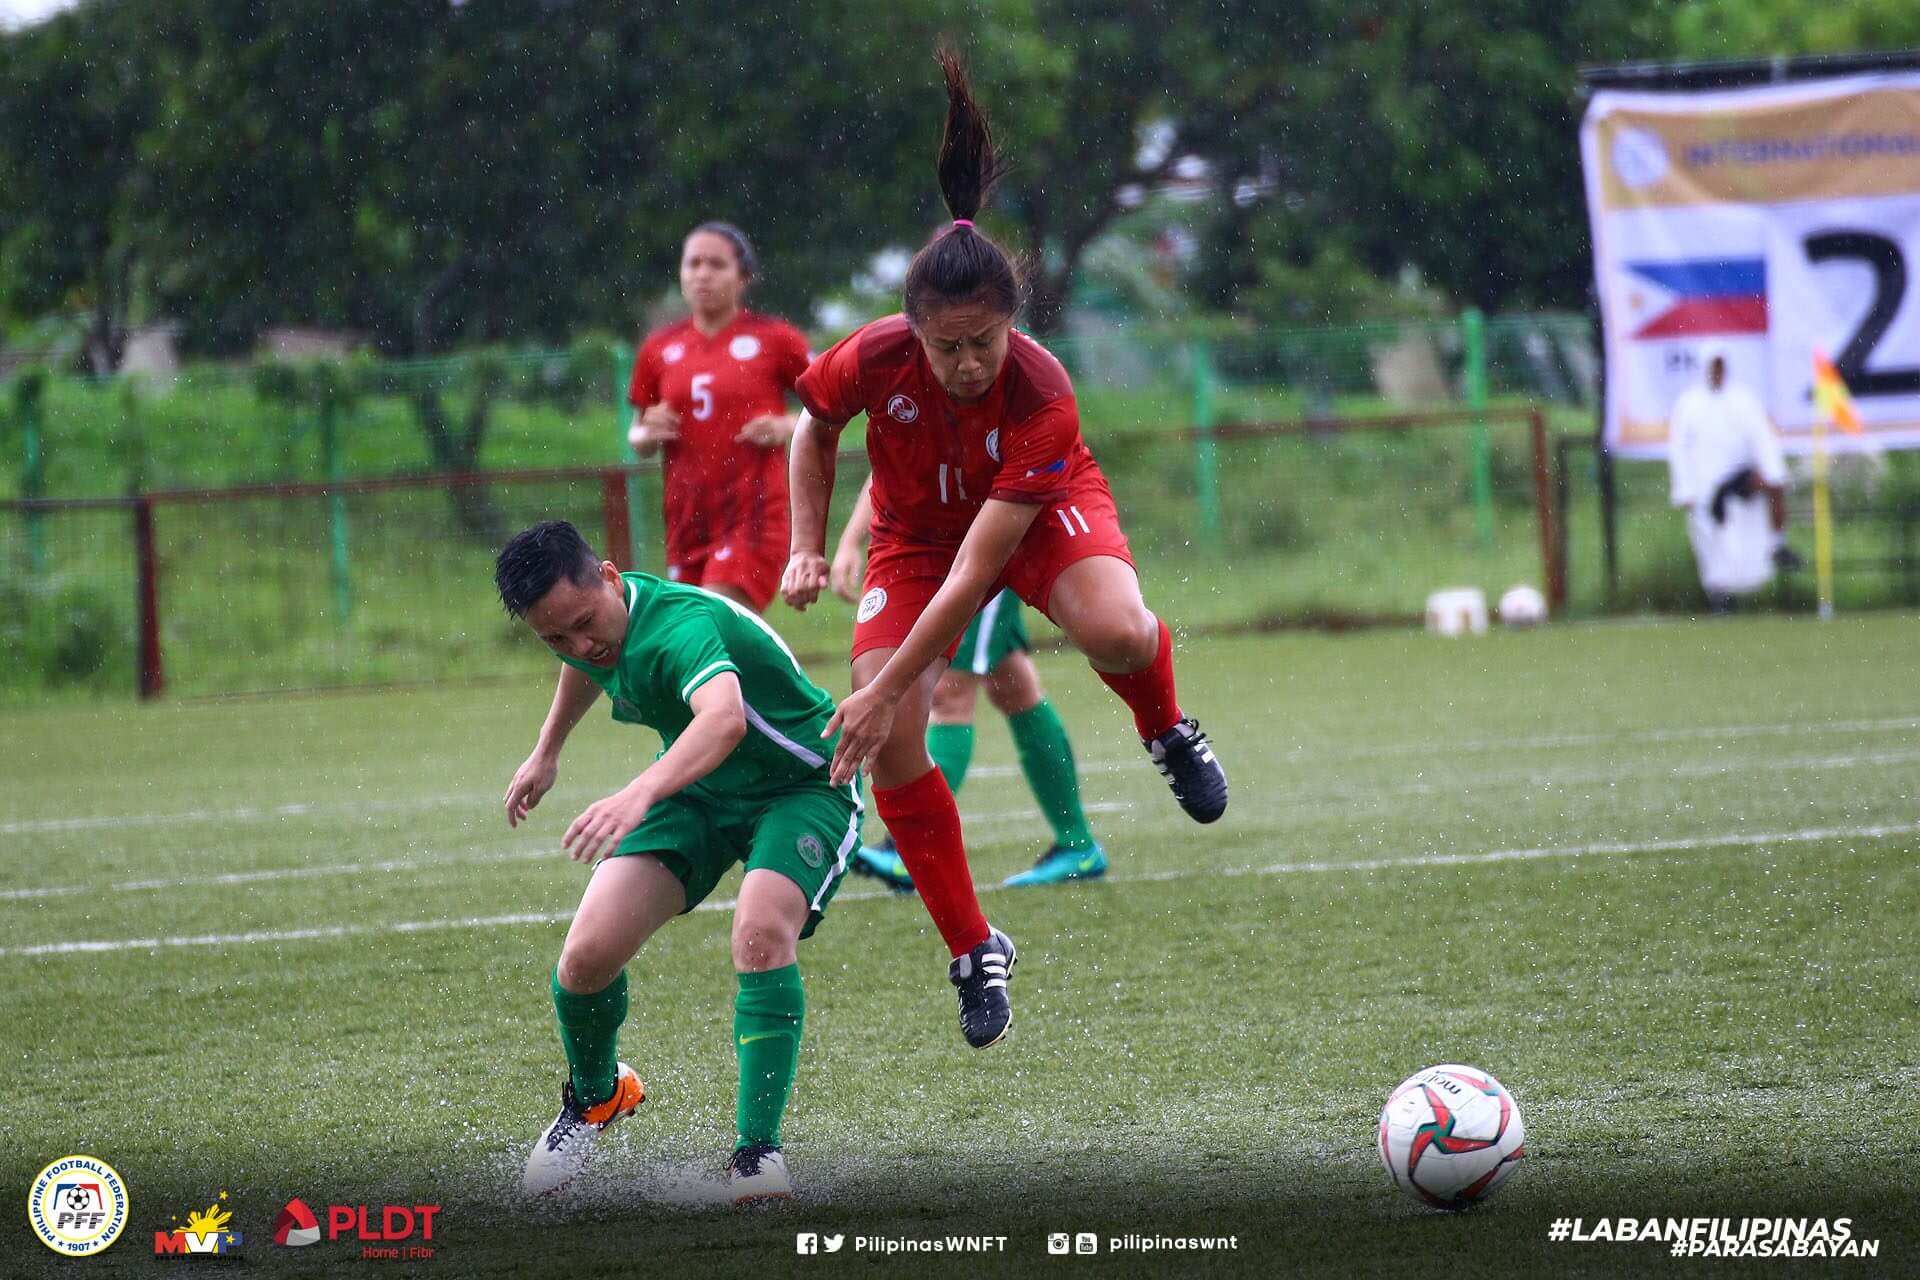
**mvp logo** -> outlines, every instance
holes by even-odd
[[[417,1226],[421,1241],[433,1240],[433,1220],[442,1206],[434,1204],[408,1206],[386,1205],[379,1210],[376,1224],[369,1205],[329,1205],[327,1213],[327,1239],[336,1240],[350,1231],[363,1241],[398,1241],[412,1238]]]
[[[197,1254],[214,1255],[225,1254],[237,1248],[242,1241],[239,1233],[221,1232],[155,1231],[154,1251],[156,1255],[170,1254],[187,1255]]]

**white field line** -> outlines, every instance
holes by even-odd
[[[1543,749],[1814,734],[1920,731],[1920,717],[1693,727],[1389,745],[1340,752],[1315,746],[1291,747],[1280,760],[1326,762],[1400,758],[1431,754],[1445,759],[1466,752]],[[182,811],[19,820],[0,823],[0,836],[107,829],[195,822],[236,821],[448,807],[497,805],[497,796],[474,793],[452,795],[440,792],[402,798],[292,803],[268,807],[207,808]],[[1083,775],[1140,768],[1145,758],[1135,756],[1124,759],[1085,761],[1078,768]],[[969,770],[969,777],[998,778],[1018,775],[1017,766],[984,764]],[[548,800],[598,798],[587,789],[551,792]]]
[[[1846,827],[1827,827],[1765,833],[1737,833],[1636,842],[1598,842],[1572,846],[1506,849],[1464,854],[1422,854],[1344,862],[1314,861],[1217,868],[1187,867],[1158,872],[1106,876],[1107,882],[1159,882],[1202,877],[1275,876],[1494,864],[1529,861],[1746,848],[1841,839],[1875,839],[1920,833],[1920,822]],[[0,958],[337,939],[353,937],[560,923],[571,920],[572,912],[546,912],[398,922],[378,925],[337,925],[302,929],[124,939],[58,942],[0,948]],[[869,900],[893,896],[887,891],[857,892],[837,896],[839,902]],[[735,899],[703,901],[694,910],[715,911],[732,909]],[[999,884],[976,884],[979,893],[996,892],[1006,887]]]
[[[274,868],[115,882],[102,885],[73,884],[0,890],[0,902],[105,893],[151,891],[303,879],[419,870],[455,865],[517,861],[562,860],[565,856],[555,843],[489,853],[444,854],[430,857]],[[975,827],[1038,819],[1043,815],[1037,809],[1026,808],[963,816],[963,822]],[[1084,806],[1088,813],[1110,813],[1131,810],[1131,802],[1093,802]]]

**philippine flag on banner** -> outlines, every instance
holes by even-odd
[[[1768,319],[1765,258],[1757,257],[1654,261],[1630,261],[1623,264],[1634,279],[1635,310],[1648,318],[1632,333],[1634,339],[1689,338],[1712,336],[1763,335],[1768,331]]]

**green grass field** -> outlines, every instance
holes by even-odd
[[[1187,1271],[1433,1275],[1706,1273],[1655,1245],[1548,1243],[1557,1216],[1846,1215],[1881,1254],[1847,1273],[1912,1271],[1920,1251],[1914,1172],[1920,746],[1915,616],[1578,626],[1452,642],[1401,632],[1206,639],[1181,650],[1182,697],[1213,733],[1236,787],[1227,819],[1204,830],[1181,818],[1107,693],[1068,655],[1041,663],[1075,738],[1113,875],[1100,885],[986,894],[989,914],[1021,944],[1012,1041],[975,1054],[959,1038],[942,950],[920,905],[850,884],[801,956],[811,1007],[787,1146],[801,1196],[775,1211],[740,1214],[714,1202],[733,1115],[726,904],[675,921],[638,959],[623,1054],[648,1079],[651,1101],[608,1137],[592,1196],[536,1214],[511,1201],[524,1149],[552,1116],[562,1069],[544,982],[584,875],[555,848],[568,818],[651,756],[651,736],[591,718],[532,829],[507,829],[497,800],[546,706],[545,681],[398,692],[8,712],[0,837],[0,1016],[8,1031],[0,1184],[20,1199],[42,1164],[79,1151],[113,1162],[130,1186],[130,1226],[88,1274],[146,1273],[154,1231],[228,1190],[250,1271],[280,1275],[785,1275],[787,1267],[975,1275]],[[1463,1217],[1428,1212],[1392,1189],[1372,1150],[1377,1110],[1392,1084],[1438,1061],[1472,1062],[1498,1074],[1524,1108],[1530,1156],[1499,1197]],[[294,1194],[314,1203],[442,1203],[432,1263],[367,1271],[347,1241],[288,1251],[270,1243],[273,1214]],[[1001,726],[987,721],[963,802],[977,877],[992,884],[1032,858],[1041,834]],[[862,1235],[1005,1234],[1005,1257],[795,1258],[797,1230]],[[1236,1234],[1235,1254],[1050,1258],[1046,1232]],[[79,1274],[31,1239],[16,1208],[0,1227],[0,1273]],[[1752,1273],[1805,1274],[1807,1263],[1750,1262]]]

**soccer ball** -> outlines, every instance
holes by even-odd
[[[1492,1075],[1473,1067],[1445,1063],[1416,1073],[1393,1090],[1381,1112],[1378,1139],[1380,1157],[1397,1187],[1437,1208],[1460,1210],[1484,1198],[1511,1175],[1524,1155],[1524,1124],[1515,1100]]]
[[[1522,627],[1538,625],[1546,621],[1548,612],[1545,599],[1537,589],[1529,585],[1522,584],[1511,587],[1499,599],[1497,609],[1500,620],[1506,627]]]

